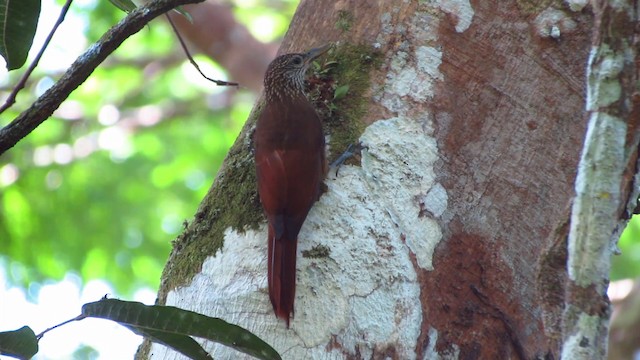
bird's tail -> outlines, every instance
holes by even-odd
[[[269,226],[268,255],[268,282],[270,299],[275,313],[278,318],[285,320],[288,329],[291,315],[293,314],[295,293],[296,271],[297,238],[292,239],[288,239],[284,237],[277,238],[271,226]]]

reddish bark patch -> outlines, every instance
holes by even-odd
[[[455,19],[441,22],[439,37],[443,54],[440,69],[445,79],[437,85],[433,105],[437,139],[443,161],[436,170],[439,182],[448,190],[448,211],[441,217],[444,239],[434,254],[434,271],[420,271],[419,280],[423,286],[422,301],[425,320],[422,327],[420,355],[427,348],[429,328],[438,330],[437,352],[444,353],[459,347],[460,358],[511,359],[552,356],[555,350],[553,341],[546,336],[542,319],[543,308],[538,291],[539,263],[543,249],[548,249],[557,238],[553,233],[566,219],[586,125],[584,114],[584,73],[590,42],[591,14],[564,11],[576,24],[576,30],[557,39],[539,37],[534,25],[535,18],[542,9],[526,12],[513,2],[491,2],[473,1],[472,6],[475,13],[471,27],[460,34],[455,31]]]
[[[423,287],[421,303],[435,305],[426,307],[424,317],[428,323],[423,324],[422,335],[427,334],[431,326],[440,332],[435,349],[440,353],[452,353],[455,347],[460,347],[460,359],[529,358],[534,354],[526,352],[524,345],[526,337],[523,333],[521,316],[522,310],[519,305],[511,302],[508,288],[513,282],[506,273],[489,271],[501,265],[496,263],[499,259],[488,244],[487,239],[472,234],[458,233],[437,249],[434,264],[435,270],[431,272],[422,272],[420,277]],[[454,227],[463,228],[459,222]]]
[[[595,316],[602,317],[610,312],[610,302],[607,295],[602,293],[595,284],[585,288],[572,282],[568,282],[568,287],[567,291],[568,297],[566,301],[580,309],[590,316]]]

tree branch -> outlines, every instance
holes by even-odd
[[[39,52],[18,83],[14,88],[3,105],[0,108],[0,114],[13,105],[15,102],[18,92],[24,88],[31,74],[37,66],[45,51],[58,28],[64,20],[73,0],[67,0],[61,11],[59,17],[47,37]]]
[[[70,94],[74,90],[85,81],[97,66],[101,63],[130,36],[138,32],[154,18],[180,5],[202,2],[204,0],[154,0],[146,5],[138,8],[104,34],[101,39],[90,47],[76,60],[59,80],[32,104],[28,109],[23,112],[8,125],[0,130],[0,155],[12,147],[48,118]]]

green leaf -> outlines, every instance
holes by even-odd
[[[136,9],[136,4],[131,0],[109,0],[110,2],[121,10],[128,13]]]
[[[154,342],[170,347],[190,358],[196,360],[212,360],[213,358],[192,338],[188,336],[153,330],[134,327],[132,326],[125,326],[136,334],[147,337]]]
[[[85,304],[82,308],[82,314],[89,317],[109,319],[127,327],[138,333],[150,336],[152,340],[157,341],[174,349],[186,355],[187,353],[198,355],[193,359],[208,359],[194,345],[195,341],[186,340],[190,336],[201,337],[233,348],[237,350],[261,359],[281,359],[280,355],[269,345],[252,333],[236,325],[230,324],[218,318],[212,318],[204,315],[170,306],[148,306],[138,302],[130,302],[113,299],[103,299],[96,302]]]
[[[20,68],[25,62],[35,34],[41,7],[40,0],[0,0],[0,54],[6,61],[8,70],[12,70]]]
[[[338,62],[334,60],[330,61],[328,61],[323,64],[323,68],[332,68],[337,66],[338,64]]]
[[[333,99],[336,100],[342,98],[347,94],[349,89],[349,85],[344,85],[335,89]]]
[[[17,330],[4,332],[0,332],[0,354],[22,359],[29,359],[35,355],[38,351],[38,341],[35,334],[32,329],[27,326],[24,326]]]

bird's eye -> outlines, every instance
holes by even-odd
[[[299,56],[295,56],[294,58],[293,56],[292,63],[297,66],[301,65],[303,61],[302,59],[303,58]]]

